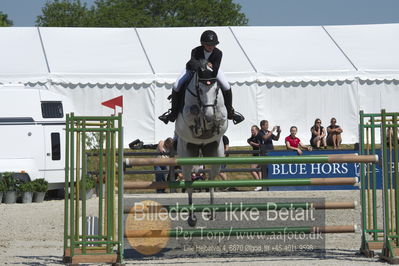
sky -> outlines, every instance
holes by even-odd
[[[399,23],[399,0],[232,0],[242,6],[241,11],[248,17],[250,26],[303,26],[326,25],[376,24],[385,23]],[[23,27],[35,26],[36,17],[41,14],[41,9],[47,0],[0,0],[0,10],[4,13],[8,14],[8,18],[14,22],[14,26],[19,26]],[[81,0],[91,5],[95,0]]]

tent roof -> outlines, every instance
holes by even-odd
[[[34,81],[39,80],[45,81],[48,71],[44,54],[37,28],[13,27],[0,27],[0,57],[1,61],[0,66],[0,83],[16,82],[14,81],[25,83],[34,80]]]
[[[326,28],[336,42],[356,67],[359,72],[359,76],[363,79],[398,79],[399,75],[399,24],[378,24],[376,25],[364,25],[342,26],[327,26]]]
[[[240,27],[234,27],[233,30],[243,48],[253,64],[257,72],[262,74],[261,78],[265,80],[277,81],[304,80],[311,80],[316,78],[318,80],[343,80],[353,77],[355,68],[347,60],[322,27],[252,27],[248,28]]]
[[[206,29],[200,27],[184,28],[11,28],[0,28],[0,56],[2,60],[0,67],[0,83],[18,82],[23,83],[43,82],[50,80],[57,83],[86,84],[149,84],[153,82],[172,84],[185,66],[190,57],[190,50],[199,44],[199,36]],[[217,27],[211,28],[217,32],[220,40],[219,48],[223,51],[222,67],[229,81],[233,83],[309,81],[333,81],[359,78],[364,79],[399,79],[399,61],[394,59],[399,58],[399,24],[383,24],[376,25],[324,26],[298,27]]]

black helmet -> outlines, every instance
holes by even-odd
[[[200,39],[202,45],[203,44],[215,46],[219,43],[217,35],[214,31],[210,30],[207,30],[203,32]]]

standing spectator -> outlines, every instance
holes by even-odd
[[[312,147],[316,149],[320,149],[320,148],[321,143],[324,147],[325,150],[327,148],[326,137],[326,132],[323,126],[321,126],[321,120],[318,118],[317,118],[314,123],[310,130],[311,132],[311,136],[310,143]]]
[[[252,147],[253,151],[258,151],[260,150],[260,146],[262,142],[262,139],[259,133],[260,130],[258,126],[254,125],[251,128],[251,137],[247,139],[248,144]],[[261,179],[261,174],[258,172],[254,171],[250,173],[252,174],[251,175],[257,180]],[[257,168],[260,166],[256,164],[251,164],[251,168]],[[261,187],[257,187],[256,186],[255,191],[259,191],[263,188]],[[259,152],[257,153],[253,153],[253,156],[259,156]]]
[[[269,122],[266,120],[262,120],[260,123],[260,128],[259,134],[262,140],[261,147],[261,151],[262,155],[267,155],[267,152],[270,151],[274,150],[273,141],[277,141],[279,140],[281,131],[279,126],[274,126],[271,131],[268,130],[269,126]],[[277,132],[277,135],[276,135],[272,133]]]
[[[342,143],[341,133],[343,132],[342,128],[338,125],[336,125],[336,118],[332,117],[330,121],[330,125],[327,128],[327,144],[334,147],[334,149],[338,149],[340,144]]]
[[[311,151],[312,149],[309,145],[309,147],[303,144],[300,139],[296,137],[297,129],[297,127],[296,126],[292,126],[290,129],[290,135],[285,138],[285,140],[286,146],[288,150],[292,150],[296,151],[298,155],[302,155],[303,151],[302,153],[301,147],[303,149],[308,149],[306,150]]]
[[[168,138],[165,140],[160,140],[157,146],[157,151],[161,153],[158,157],[165,158],[166,158],[170,157],[170,153],[173,152],[174,146],[173,140],[172,138]],[[155,180],[158,182],[166,181],[166,174],[162,173],[156,173],[155,176]],[[154,166],[154,170],[158,171],[163,170],[168,170],[168,166]],[[156,192],[159,193],[165,193],[165,189],[157,189]]]
[[[281,131],[279,126],[274,126],[270,132],[269,129],[269,122],[266,120],[262,120],[260,123],[260,128],[259,135],[262,140],[260,148],[260,156],[267,156],[269,151],[275,150],[274,149],[273,141],[277,141],[279,140]],[[268,166],[267,164],[262,166],[263,179],[267,179],[268,177]],[[260,190],[262,188],[257,186],[256,190]],[[274,132],[277,132],[277,135],[274,134]]]

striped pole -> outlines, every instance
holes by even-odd
[[[223,235],[224,236],[240,236],[248,234],[259,235],[268,235],[282,233],[280,234],[297,233],[308,233],[306,234],[315,233],[353,233],[357,230],[355,225],[342,225],[338,226],[314,226],[292,227],[283,227],[261,228],[240,228],[200,229],[185,229],[179,228],[168,230],[127,230],[124,237],[131,238],[144,238],[177,237],[205,237],[210,235],[215,236]]]
[[[164,182],[154,182],[146,181],[138,182],[124,181],[124,189],[155,189],[178,188],[201,188],[224,187],[246,187],[269,186],[305,186],[328,185],[355,185],[357,182],[357,178],[347,178],[341,177],[339,178],[309,178],[287,179],[275,179],[253,180],[232,180],[226,181],[220,180],[204,181],[186,181]]]
[[[172,158],[126,158],[124,161],[127,166],[152,166],[156,165],[163,166],[190,165],[222,164],[272,164],[281,163],[281,164],[310,163],[378,163],[378,155],[373,155],[337,154],[333,154],[331,155],[323,155],[301,156],[264,156],[232,157],[218,157]]]
[[[210,211],[222,212],[236,210],[248,210],[254,208],[260,211],[278,210],[285,209],[302,209],[306,210],[311,209],[355,209],[357,202],[299,202],[295,203],[275,202],[265,202],[263,203],[245,203],[235,204],[231,203],[223,204],[215,204],[211,205],[209,204],[187,205],[182,204],[170,205],[139,205],[131,207],[124,207],[124,214],[133,213],[148,213],[171,212],[182,212],[190,210],[195,212]]]

